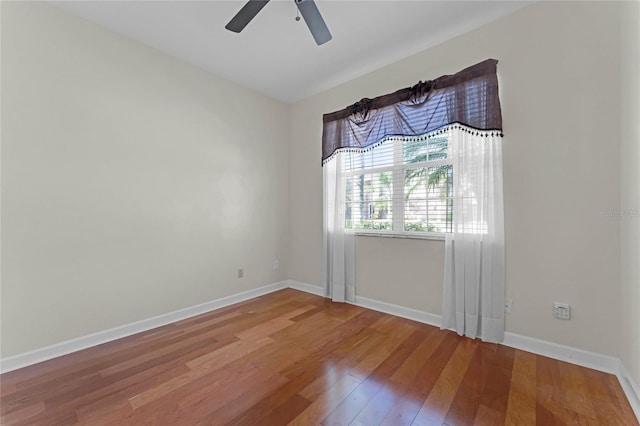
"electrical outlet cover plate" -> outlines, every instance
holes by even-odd
[[[570,305],[566,303],[562,303],[556,302],[554,304],[553,314],[555,318],[569,320],[571,317]]]
[[[513,303],[512,299],[505,299],[505,313],[512,313],[512,303]]]

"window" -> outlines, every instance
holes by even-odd
[[[453,169],[449,153],[449,132],[437,132],[429,135],[409,137],[390,137],[364,152],[349,152],[344,155],[345,195],[345,228],[364,233],[368,232],[410,235],[424,235],[451,232],[453,223]]]

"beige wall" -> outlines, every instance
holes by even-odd
[[[45,4],[2,2],[2,358],[286,279],[288,194],[288,108],[280,103],[216,77]],[[245,267],[245,279],[237,280],[235,269]],[[279,271],[272,268],[274,257],[281,259]]]
[[[431,313],[441,314],[442,296],[442,283],[444,276],[443,264],[444,260],[444,243],[440,241],[427,241],[415,239],[361,236],[357,238],[356,263],[356,279],[357,295]],[[398,288],[402,291],[394,291]]]
[[[599,3],[541,3],[289,107],[204,72],[46,5],[2,3],[2,269],[1,306],[2,358],[288,278],[320,286],[322,203],[320,155],[321,114],[342,108],[363,97],[372,97],[462,68],[490,57],[498,59],[505,130],[504,166],[507,251],[507,296],[514,300],[514,312],[506,318],[508,331],[608,354],[619,355],[640,383],[640,283],[638,271],[639,219],[606,217],[605,210],[639,207],[638,97],[626,88],[637,87],[637,43],[628,42],[637,31],[636,6]],[[437,314],[441,313],[443,242],[435,241],[358,237],[357,295]],[[571,302],[574,316],[571,321],[554,320],[550,314],[553,300]],[[237,267],[245,267],[245,279],[236,279]],[[272,270],[273,258],[280,258],[280,271]]]
[[[621,229],[621,256],[622,310],[621,357],[624,364],[630,372],[636,383],[640,385],[640,2],[625,2],[620,9],[621,15],[621,81],[621,198],[620,211],[625,215],[619,218]]]
[[[320,161],[321,114],[339,109],[364,97],[374,97],[423,80],[451,73],[488,58],[497,58],[505,132],[504,155],[507,296],[513,299],[513,313],[507,316],[507,331],[607,354],[617,355],[619,346],[620,258],[620,221],[605,215],[605,210],[618,208],[620,203],[619,101],[619,60],[618,7],[616,3],[540,2],[471,32],[298,103],[291,108],[290,199],[290,278],[320,286],[321,272],[322,183]],[[437,314],[441,312],[443,245],[442,241],[404,241],[361,237],[357,239],[357,294]],[[573,316],[571,321],[556,320],[551,314],[553,301],[570,302]]]

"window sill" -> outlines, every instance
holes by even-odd
[[[378,232],[356,231],[350,232],[346,232],[351,233],[356,236],[374,237],[393,238],[413,239],[430,240],[445,241],[445,234],[441,233],[431,233],[427,234],[411,233],[388,233]]]

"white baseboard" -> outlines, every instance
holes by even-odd
[[[620,360],[619,362],[619,369],[617,375],[618,379],[629,402],[639,422],[640,422],[640,388],[624,365]]]
[[[631,376],[619,358],[588,351],[555,343],[513,333],[506,331],[503,345],[519,349],[558,360],[574,364],[612,374],[616,376],[639,422],[640,420],[640,389]]]
[[[544,356],[612,374],[617,374],[620,360],[615,357],[601,354],[559,344],[510,332],[505,332],[505,338],[502,344],[511,347]]]
[[[289,280],[288,282],[290,288],[320,296],[324,296],[324,289],[321,287],[294,280]]]
[[[439,327],[441,323],[441,316],[410,308],[405,307],[360,296],[356,296],[355,301],[355,305],[374,310],[396,316]]]
[[[64,355],[138,333],[185,319],[246,300],[286,288],[290,285],[288,281],[282,281],[273,284],[235,294],[186,308],[139,321],[66,341],[55,344],[28,352],[5,358],[0,360],[0,372],[4,373],[58,357]]]
[[[6,358],[0,360],[0,373],[8,372],[84,349],[165,325],[289,287],[298,290],[320,296],[324,295],[324,288],[293,280],[286,280],[172,312],[59,343],[25,353]],[[503,345],[616,375],[638,419],[640,420],[640,388],[619,359],[614,357],[583,350],[506,331]],[[355,305],[439,327],[441,323],[441,316],[356,295]]]
[[[505,332],[505,338],[502,344],[504,345],[578,365],[613,374],[618,374],[621,361],[617,358],[559,344],[510,332]],[[440,315],[430,313],[356,295],[355,305],[420,322],[440,328],[442,319]],[[296,282],[296,285],[290,287],[303,291],[309,288],[320,288],[304,283]]]
[[[592,352],[551,342],[505,331],[505,338],[502,344],[511,347],[544,356],[589,368],[616,375],[636,416],[640,422],[640,389],[624,366],[620,359],[615,357]],[[441,316],[360,296],[356,296],[355,305],[439,327],[441,323]],[[308,284],[296,282],[296,285],[290,287],[303,291],[309,288],[320,288]]]

